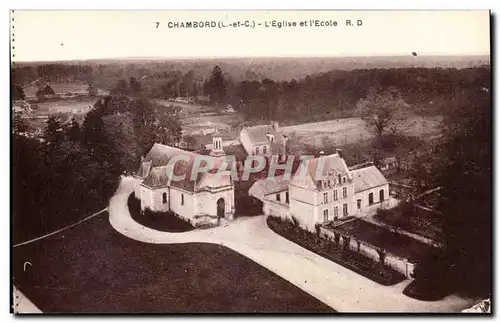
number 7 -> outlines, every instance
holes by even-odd
[[[161,22],[155,22],[156,24],[156,28],[158,28],[160,23]]]

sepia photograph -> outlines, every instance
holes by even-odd
[[[262,314],[419,313],[492,315],[493,198],[492,81],[490,54],[491,13],[487,10],[353,11],[314,11],[10,10],[10,164],[11,168],[10,245],[11,314]]]

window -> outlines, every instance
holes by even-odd
[[[267,146],[263,146],[263,154],[266,154],[267,152]]]
[[[338,206],[335,206],[334,209],[334,217],[337,218],[338,218]]]
[[[347,187],[344,187],[343,190],[343,197],[346,198],[347,196]]]
[[[357,201],[357,207],[359,211],[361,209],[361,205],[362,201],[363,200],[359,199]]]
[[[166,204],[167,202],[167,193],[163,193],[162,196],[162,200],[163,204]]]
[[[343,177],[343,182],[345,185],[346,181],[346,177]]]
[[[184,205],[184,196],[181,192],[181,205]]]
[[[370,205],[373,204],[373,193],[369,193],[369,198],[368,196],[369,202]]]
[[[255,149],[256,155],[259,155],[260,151],[259,147],[256,147]]]
[[[340,185],[341,181],[341,176],[342,175],[338,174],[338,182]]]
[[[379,194],[380,200],[380,202],[383,202],[384,200],[384,190],[382,190],[384,189],[380,190]]]
[[[347,216],[348,214],[348,205],[349,204],[345,203],[343,205],[343,216]]]
[[[338,200],[338,193],[336,189],[333,191],[333,197],[334,201]]]
[[[328,222],[328,209],[325,209],[323,212],[323,222]]]
[[[287,191],[285,196],[286,198],[286,203],[289,203],[289,192]]]
[[[280,199],[280,194],[278,194],[280,193],[276,194],[276,199],[279,203]]]
[[[324,203],[328,203],[328,194],[326,191],[324,194],[323,192]]]

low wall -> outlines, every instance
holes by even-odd
[[[219,222],[219,221],[218,217],[209,215],[198,215],[188,219],[187,221],[191,223],[194,227],[199,228],[209,228],[218,226]]]
[[[376,261],[380,261],[380,257],[376,247],[359,240],[352,238],[348,239],[344,234],[344,236],[339,233],[337,233],[339,241],[339,244],[344,245],[348,240],[349,242],[348,248]],[[407,259],[401,258],[387,252],[384,261],[385,265],[401,273],[411,280],[415,265],[415,264],[409,262]],[[324,228],[320,228],[320,236],[335,242],[335,233],[330,230]]]
[[[269,201],[265,200],[263,204],[263,210],[264,214],[270,216],[268,215],[279,217],[283,219],[286,219],[291,220],[290,211],[288,206],[271,201]]]

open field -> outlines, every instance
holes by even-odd
[[[333,120],[282,127],[280,128],[283,133],[298,141],[303,145],[318,146],[322,146],[326,142],[331,145],[340,146],[367,139],[372,138],[373,134],[366,129],[365,124],[361,118],[345,118]],[[414,116],[409,118],[401,124],[400,129],[402,133],[411,136],[418,136],[421,138],[431,139],[439,135],[439,129],[440,117],[426,117]]]
[[[48,101],[49,102],[36,103],[36,109],[34,109],[33,115],[36,116],[48,115],[58,113],[84,114],[90,110],[98,99],[84,98],[81,99],[72,99],[60,100],[52,102]]]
[[[145,244],[125,237],[112,228],[106,213],[81,225],[59,234],[13,250],[14,283],[42,312],[61,313],[138,313],[142,312],[159,313],[284,312],[334,312],[334,310],[268,270],[234,251],[219,245],[197,243],[166,245]],[[23,270],[25,261],[29,261],[32,265]]]
[[[53,90],[57,94],[62,95],[70,93],[79,95],[88,94],[88,83],[75,82],[73,83],[48,83]],[[23,88],[25,94],[27,98],[36,98],[36,92],[38,89],[38,85],[34,83],[29,85],[28,85]],[[109,94],[109,91],[100,89],[98,89],[99,95],[105,95]]]
[[[170,105],[182,108],[179,117],[182,128],[185,135],[193,136],[197,141],[197,146],[208,144],[212,142],[211,135],[215,130],[216,128],[220,130],[222,136],[225,141],[236,139],[239,133],[239,126],[242,122],[243,118],[239,112],[228,113],[219,111],[213,107],[197,104],[189,104],[167,100],[154,99],[157,104],[168,106]]]

